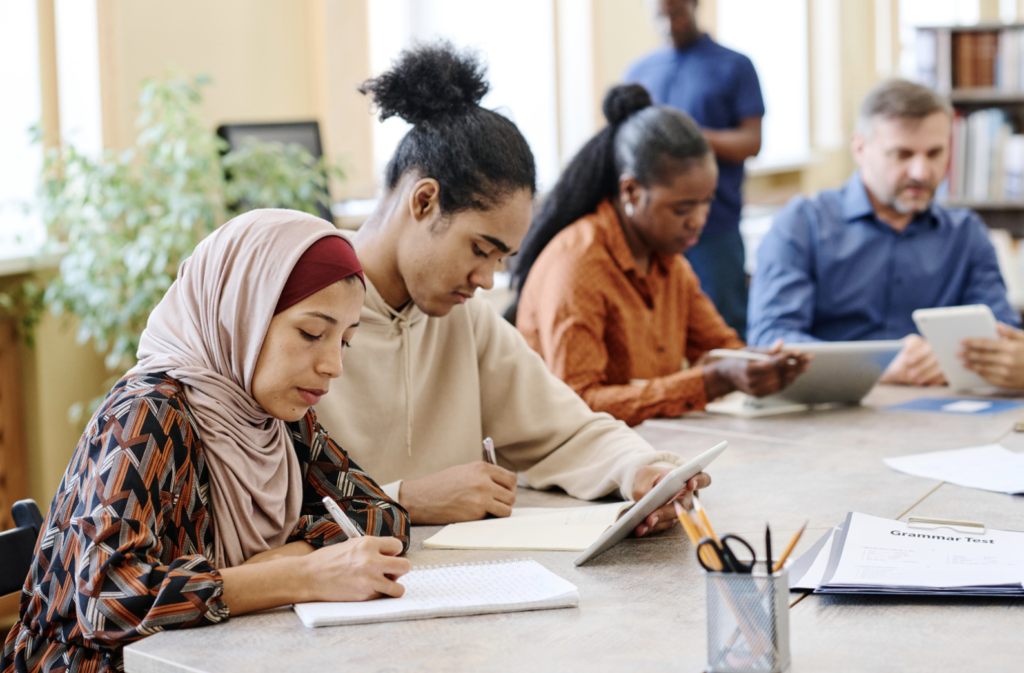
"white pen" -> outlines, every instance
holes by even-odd
[[[493,441],[490,437],[486,437],[483,441],[487,462],[493,465],[497,465],[497,461]]]
[[[364,534],[354,522],[353,523],[336,502],[330,496],[325,496],[322,500],[329,513],[347,536],[350,539],[364,536]]]
[[[713,349],[707,354],[711,357],[740,359],[752,361],[770,361],[772,357],[764,353],[751,351],[724,349]]]

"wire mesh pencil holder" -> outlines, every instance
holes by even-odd
[[[766,574],[764,565],[759,563],[753,574],[714,572],[706,572],[708,661],[707,673],[780,673],[788,668],[790,663],[789,632],[789,601],[788,568],[784,568],[770,577]]]

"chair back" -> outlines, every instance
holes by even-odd
[[[22,589],[32,564],[36,543],[42,523],[42,516],[35,502],[30,499],[17,501],[11,509],[16,528],[0,533],[0,596],[16,592]]]

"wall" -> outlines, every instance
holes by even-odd
[[[53,317],[48,312],[36,329],[36,348],[29,348],[23,344],[20,349],[20,361],[24,392],[23,401],[25,420],[29,496],[35,499],[44,513],[49,506],[80,437],[84,422],[72,423],[68,416],[69,407],[78,402],[85,402],[105,392],[105,382],[108,376],[101,358],[90,344],[80,345],[75,342],[75,320]]]
[[[599,129],[606,124],[601,109],[601,103],[607,90],[621,81],[627,67],[644,54],[666,44],[655,30],[649,3],[645,0],[593,0],[594,47],[594,62],[595,128]]]
[[[319,120],[326,154],[342,166],[350,178],[332,186],[334,198],[373,197],[374,190],[371,160],[369,107],[355,87],[369,76],[366,0],[180,0],[172,4],[155,0],[98,0],[100,53],[105,145],[123,149],[134,141],[139,87],[144,78],[161,76],[174,67],[190,75],[208,74],[214,83],[205,89],[201,116],[213,128],[224,122],[286,121],[313,119]]]
[[[185,74],[208,74],[214,83],[204,91],[202,115],[212,128],[223,122],[274,121],[308,119],[317,116],[313,41],[309,39],[313,2],[286,0],[179,0],[173,4],[154,0],[101,0],[98,7],[101,54],[101,77],[103,93],[105,145],[120,149],[133,143],[136,133],[137,100],[142,79],[162,76],[171,68],[180,68]]]

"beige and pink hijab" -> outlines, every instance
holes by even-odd
[[[255,365],[273,316],[339,279],[358,274],[365,284],[359,262],[350,244],[326,221],[304,213],[287,210],[255,210],[232,219],[198,245],[192,256],[182,263],[177,279],[151,314],[137,350],[138,364],[128,373],[163,372],[184,384],[185,395],[198,428],[211,481],[210,495],[215,529],[215,562],[218,567],[234,567],[259,552],[282,545],[298,524],[302,502],[303,479],[285,422],[269,415],[251,394]]]

